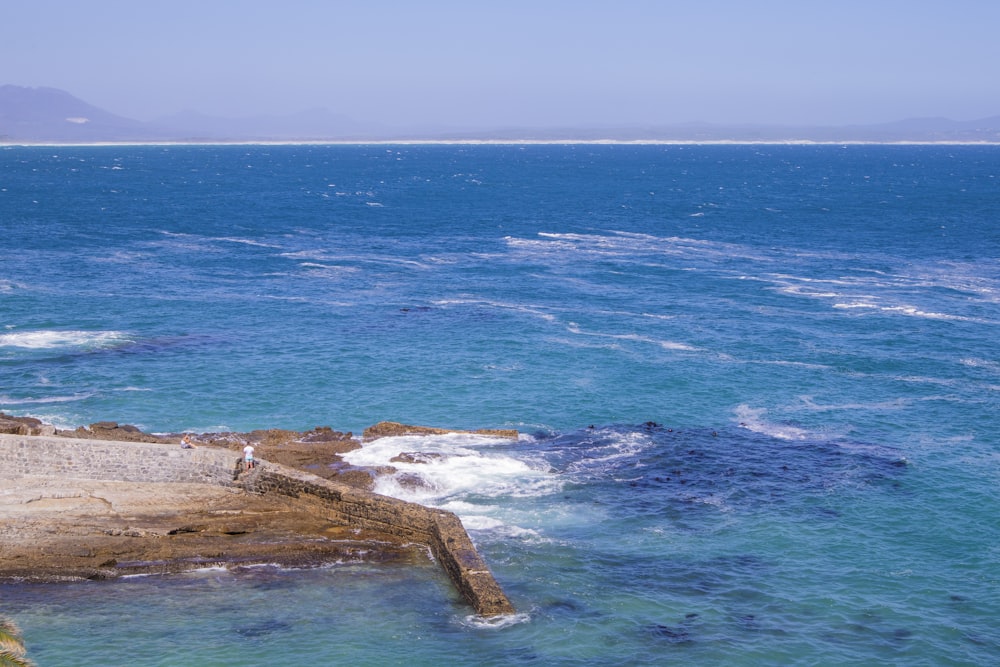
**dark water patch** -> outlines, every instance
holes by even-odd
[[[508,647],[503,650],[502,664],[546,664],[546,658],[542,656],[532,647]]]
[[[823,519],[833,521],[835,521],[842,516],[841,512],[832,508],[826,507],[817,507],[812,509],[812,515],[817,519]]]
[[[537,608],[541,615],[553,618],[572,618],[578,621],[588,620],[597,621],[604,619],[606,615],[580,599],[568,597],[544,600],[539,603]]]
[[[236,628],[235,632],[242,637],[251,639],[256,638],[265,637],[272,634],[287,632],[292,629],[291,624],[282,621],[272,620]]]
[[[694,641],[688,628],[681,626],[674,626],[659,624],[655,624],[648,627],[648,631],[655,637],[660,638],[672,644],[688,644]]]
[[[804,497],[822,497],[832,489],[847,487],[896,489],[909,468],[901,452],[895,448],[851,441],[817,439],[792,441],[738,428],[703,429],[675,428],[649,422],[635,426],[590,427],[579,431],[544,438],[538,447],[555,472],[609,495],[604,498],[627,508],[630,514],[676,516],[717,512],[722,509],[760,512],[763,507],[788,506],[797,511]],[[822,516],[823,512],[810,509],[810,514]]]
[[[604,552],[590,555],[589,565],[601,572],[602,580],[617,590],[649,590],[668,591],[675,595],[696,597],[713,596],[733,602],[754,603],[766,597],[764,591],[775,567],[765,560],[749,554],[739,554],[702,559],[665,554],[657,559],[621,552]]]
[[[646,626],[646,630],[649,635],[659,640],[674,644],[691,644],[695,642],[696,627],[700,622],[700,613],[687,613],[678,623],[654,623]]]

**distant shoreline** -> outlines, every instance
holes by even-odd
[[[852,140],[840,141],[794,140],[648,140],[582,139],[578,140],[510,139],[485,139],[429,140],[413,139],[397,140],[383,139],[379,140],[273,140],[195,141],[119,141],[91,142],[30,142],[0,141],[0,148],[67,147],[212,146],[448,146],[521,146],[532,145],[551,146],[558,145],[579,146],[602,145],[631,146],[861,146],[1000,146],[1000,141],[923,141],[915,140],[881,141]]]

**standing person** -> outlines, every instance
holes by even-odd
[[[251,443],[247,443],[243,450],[244,454],[245,469],[249,470],[255,467],[254,454],[254,448]]]

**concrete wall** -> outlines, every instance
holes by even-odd
[[[252,471],[241,473],[241,455],[228,449],[200,446],[186,450],[175,444],[162,444],[0,434],[0,478],[16,478],[26,475],[54,476],[69,479],[86,479],[137,482],[198,483],[218,485],[239,485],[254,493],[279,493],[290,497],[310,496],[321,501],[330,518],[343,524],[375,530],[407,540],[427,544],[458,589],[481,615],[488,616],[513,613],[513,608],[474,546],[457,516],[449,512],[425,507],[323,479],[305,472],[264,461]]]
[[[50,475],[55,477],[138,482],[200,483],[219,485],[231,484],[236,476],[241,455],[221,448],[202,447],[183,449],[178,445],[77,439],[58,437],[0,435],[0,477],[18,477],[22,475]]]
[[[305,472],[266,462],[262,466],[243,476],[244,483],[248,490],[263,493],[279,493],[294,497],[309,495],[322,500],[333,518],[345,524],[374,530],[429,545],[438,561],[458,589],[480,615],[489,616],[514,613],[514,609],[473,544],[459,518],[451,512],[430,508],[329,481]]]

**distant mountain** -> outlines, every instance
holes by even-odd
[[[30,88],[3,84],[0,88],[0,141],[11,142],[68,142],[75,143],[150,139],[156,136],[155,130],[143,123],[116,115],[86,103],[64,91],[53,88]]]
[[[4,85],[0,87],[0,143],[62,143],[180,141],[347,140],[370,139],[386,132],[377,127],[365,125],[324,109],[314,109],[286,116],[259,116],[233,119],[209,116],[190,111],[164,117],[149,123],[122,117],[89,104],[62,90]]]
[[[255,116],[240,118],[220,118],[189,111],[157,119],[152,124],[122,117],[86,103],[63,90],[2,85],[0,89],[0,143],[71,143],[180,141],[203,142],[228,141],[372,141],[435,140],[564,141],[597,141],[784,142],[979,142],[1000,143],[1000,116],[973,121],[955,121],[943,118],[914,118],[891,123],[834,127],[690,124],[607,127],[484,128],[476,131],[402,130],[362,123],[322,108],[284,116]]]

